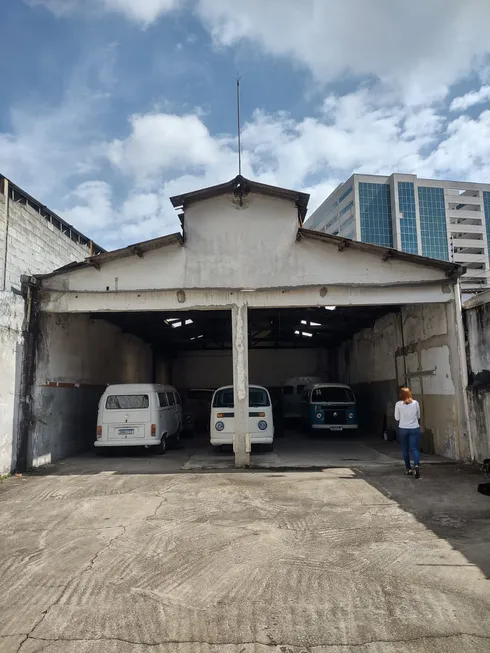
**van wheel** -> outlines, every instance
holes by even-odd
[[[221,453],[222,449],[221,446],[218,445],[217,447],[216,445],[212,447],[213,451],[213,453],[217,454]]]
[[[164,454],[167,448],[167,438],[163,436],[161,442],[157,445],[156,449],[156,453],[160,455]]]
[[[267,452],[273,452],[274,448],[274,444],[272,443],[268,444],[265,444],[263,448],[264,451]]]

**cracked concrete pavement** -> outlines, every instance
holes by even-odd
[[[7,653],[144,653],[346,653],[351,650],[360,653],[483,653],[490,650],[490,549],[490,506],[488,498],[476,493],[479,477],[472,469],[443,465],[426,467],[420,483],[401,475],[399,465],[281,473],[270,471],[239,473],[105,473],[95,463],[92,474],[85,459],[78,473],[74,464],[65,472],[9,479],[0,483],[0,537],[2,592],[0,598],[0,651]]]

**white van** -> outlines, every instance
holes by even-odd
[[[248,431],[252,445],[257,444],[265,445],[268,451],[273,451],[274,430],[273,414],[270,396],[266,388],[259,386],[249,386],[249,412]],[[219,451],[223,445],[233,444],[234,426],[234,393],[233,386],[226,386],[218,389],[214,394],[211,409],[210,432],[211,443],[215,451]]]
[[[302,417],[302,406],[303,392],[306,386],[322,381],[321,377],[311,376],[306,376],[302,377],[296,377],[288,379],[284,384],[282,388],[282,405],[283,417],[286,419],[297,419]]]
[[[98,414],[96,447],[115,447],[132,446],[155,447],[157,452],[164,454],[169,442],[179,442],[182,425],[182,408],[180,396],[174,387],[165,385],[147,384],[122,384],[108,386],[100,400]]]

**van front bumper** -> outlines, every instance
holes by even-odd
[[[210,441],[211,445],[214,446],[233,445],[233,434],[225,434],[221,433],[217,435],[213,435]],[[250,441],[251,445],[258,444],[272,444],[274,440],[274,436],[270,434],[250,434]]]

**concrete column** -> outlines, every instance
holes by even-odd
[[[248,430],[249,408],[248,352],[248,307],[246,303],[241,303],[232,307],[232,328],[233,362],[234,408],[234,420],[235,426],[234,441],[235,467],[245,467],[250,465],[250,440]]]

